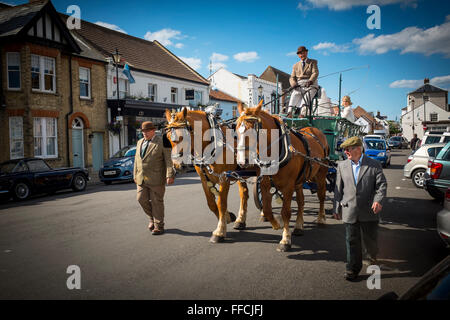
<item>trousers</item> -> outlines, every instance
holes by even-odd
[[[144,184],[137,186],[137,200],[143,209],[145,213],[149,216],[150,220],[154,222],[156,228],[164,228],[164,203],[165,185],[149,186]]]
[[[294,90],[292,92],[289,103],[288,113],[292,114],[293,108],[300,108],[300,116],[306,116],[307,108],[311,103],[318,90],[318,88],[313,84],[312,86],[308,87],[305,86],[305,80],[300,80],[298,83],[300,86]]]
[[[362,246],[363,243],[367,254],[371,258],[376,259],[378,252],[378,247],[377,243],[378,235],[378,221],[371,221],[369,222],[357,222],[352,224],[348,223],[345,223],[346,237],[347,263],[346,267],[347,271],[352,271],[356,273],[360,272],[362,268],[363,253]]]

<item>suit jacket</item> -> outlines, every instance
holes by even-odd
[[[301,80],[308,80],[312,81],[316,86],[317,84],[317,80],[319,73],[317,60],[311,59],[308,58],[305,62],[305,67],[303,70],[302,65],[302,61],[300,61],[294,65],[290,79],[289,79],[291,86],[293,86],[297,85],[298,81]]]
[[[140,139],[137,144],[134,166],[134,177],[138,185],[142,185],[145,184],[150,186],[165,185],[167,177],[168,178],[174,177],[175,174],[171,157],[171,148],[166,148],[163,143],[163,140],[161,136],[155,135],[153,139],[149,143],[144,157],[141,157],[141,150],[144,139]]]
[[[356,186],[354,180],[351,160],[346,160],[342,161],[338,164],[335,189],[334,194],[334,202],[333,209],[336,214],[340,206],[342,209],[342,220],[346,223],[354,223],[358,221],[364,222],[367,221],[379,221],[379,214],[374,214],[371,208],[374,202],[378,202],[382,205],[386,195],[387,187],[387,182],[382,170],[381,164],[377,161],[366,156],[364,156],[361,162],[361,165]]]

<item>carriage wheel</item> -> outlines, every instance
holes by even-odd
[[[263,209],[262,199],[261,186],[260,186],[262,178],[263,177],[259,176],[256,181],[253,188],[253,194],[255,205],[259,211]],[[271,190],[272,198],[276,193],[283,201],[283,196],[274,185],[272,182],[271,186]],[[294,201],[295,197],[293,197]]]
[[[259,176],[256,181],[253,188],[253,194],[255,205],[256,206],[258,210],[262,210],[263,206],[262,205],[262,200],[261,187],[260,185],[262,177],[260,176]]]

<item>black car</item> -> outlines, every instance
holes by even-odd
[[[59,190],[72,188],[75,191],[81,191],[85,190],[89,176],[88,171],[80,168],[62,168],[52,169],[43,159],[37,158],[25,158],[5,162],[0,165],[0,195],[6,196],[8,199],[12,196],[15,200],[24,200],[28,198],[33,194],[42,193],[52,193]]]

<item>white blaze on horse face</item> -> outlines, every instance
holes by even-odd
[[[203,157],[202,152],[203,154],[202,148],[203,150],[203,122],[201,121],[194,121],[193,133],[194,135],[194,157],[198,160]]]
[[[188,130],[184,128],[171,128],[170,139],[174,144],[172,151],[172,160],[175,165],[187,164],[191,164],[190,154],[191,152],[191,138],[190,134]],[[180,143],[180,138],[182,139]]]
[[[278,129],[270,129],[270,145],[269,142],[269,137],[267,134],[267,129],[259,129],[259,144],[258,148],[259,152],[259,160],[264,164],[261,168],[261,175],[274,175],[278,172],[279,168],[279,142],[280,142]],[[270,157],[268,154],[270,151]]]
[[[256,164],[257,154],[256,150],[257,146],[257,134],[256,130],[252,128],[246,130],[245,125],[241,125],[238,131],[237,163],[241,165],[250,164]],[[248,140],[248,146],[246,146],[246,140]]]

